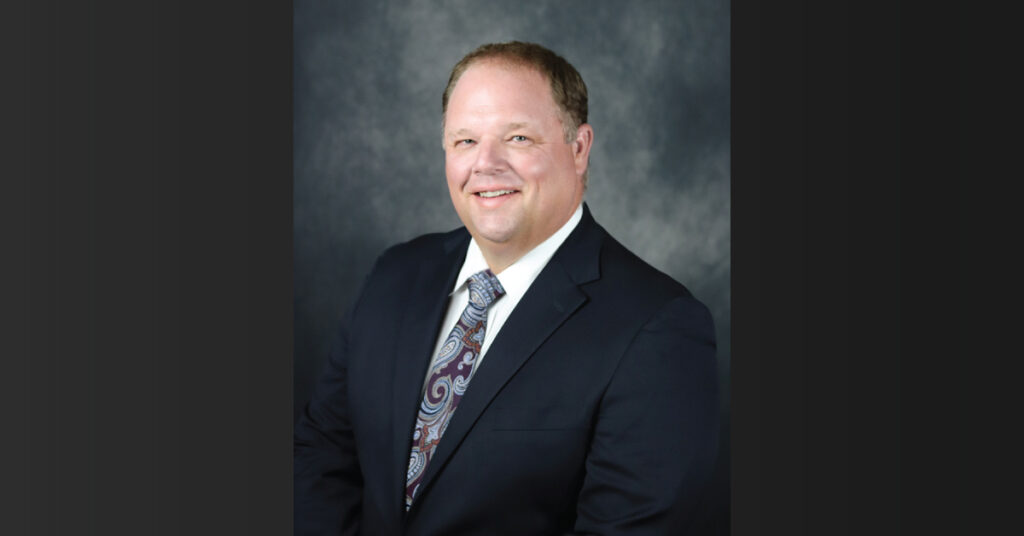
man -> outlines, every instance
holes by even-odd
[[[709,478],[717,447],[717,402],[714,331],[709,313],[684,287],[631,254],[597,224],[582,201],[594,131],[587,122],[587,91],[580,75],[567,61],[539,45],[515,42],[482,46],[455,65],[443,97],[443,138],[448,186],[453,205],[465,227],[445,234],[430,234],[391,248],[376,261],[295,431],[295,534],[443,535],[650,534],[685,534]]]

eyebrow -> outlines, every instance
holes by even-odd
[[[448,133],[446,137],[450,139],[456,137],[460,137],[471,133],[469,129],[461,128],[461,129]]]
[[[447,133],[447,138],[452,138],[459,137],[472,134],[472,130],[465,128],[460,128],[460,129]],[[529,126],[529,124],[525,122],[514,122],[506,125],[504,130],[509,131],[524,128]]]

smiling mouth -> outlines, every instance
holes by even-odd
[[[477,192],[476,195],[485,198],[492,198],[500,196],[505,195],[511,194],[517,192],[514,190],[497,190],[493,191]]]

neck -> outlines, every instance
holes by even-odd
[[[517,261],[538,244],[528,248],[517,248],[509,247],[505,244],[488,243],[487,241],[478,239],[477,242],[481,252],[489,268],[496,276]]]

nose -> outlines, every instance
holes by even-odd
[[[474,163],[473,174],[490,175],[501,173],[507,169],[507,163],[506,159],[505,148],[499,141],[487,138],[479,141],[477,147],[476,161]]]

